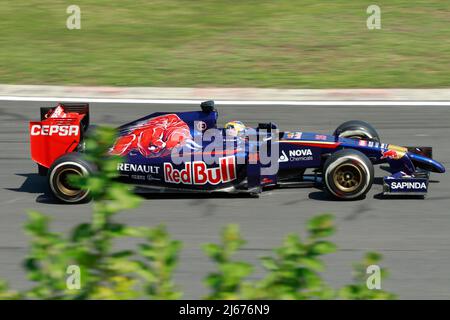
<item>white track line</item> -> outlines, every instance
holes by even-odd
[[[268,105],[273,106],[277,105],[284,106],[450,106],[450,101],[400,101],[372,100],[358,101],[354,100],[344,101],[340,100],[336,101],[316,101],[292,101],[244,100],[215,100],[216,104],[221,105]],[[75,102],[98,103],[112,103],[135,104],[178,104],[197,105],[205,100],[183,99],[148,99],[110,98],[92,98],[70,97],[36,97],[14,96],[0,96],[0,101],[13,101],[36,102],[45,102],[49,101],[62,102]]]

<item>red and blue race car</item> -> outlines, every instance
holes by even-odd
[[[212,100],[201,103],[201,110],[188,112],[166,112],[154,113],[119,127],[117,141],[111,146],[110,153],[122,156],[124,161],[117,168],[122,181],[148,192],[227,192],[232,193],[243,192],[255,195],[268,188],[319,186],[333,198],[343,200],[362,199],[374,183],[374,165],[387,164],[391,175],[383,177],[383,194],[388,195],[407,195],[422,196],[427,193],[430,172],[444,173],[446,168],[442,164],[432,159],[432,147],[405,147],[382,143],[376,130],[366,122],[354,120],[343,123],[330,135],[298,131],[280,131],[275,123],[261,123],[255,128],[246,128],[239,133],[229,134],[229,128],[217,126],[218,113]],[[31,157],[38,165],[40,175],[47,175],[50,189],[55,197],[65,203],[79,203],[89,200],[89,190],[80,190],[69,183],[68,176],[72,174],[87,175],[96,169],[83,158],[84,138],[89,129],[89,104],[60,104],[52,108],[41,108],[41,121],[30,121]]]

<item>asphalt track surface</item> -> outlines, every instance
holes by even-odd
[[[385,256],[381,266],[388,268],[391,277],[382,282],[382,287],[395,293],[401,298],[450,299],[450,175],[446,174],[432,174],[429,194],[426,199],[384,199],[378,195],[383,190],[378,178],[365,200],[346,202],[331,201],[320,189],[282,189],[265,192],[258,198],[218,196],[148,196],[139,209],[119,214],[118,219],[131,225],[154,226],[161,223],[166,224],[173,237],[183,241],[183,249],[175,280],[185,293],[184,298],[200,298],[207,292],[202,283],[203,277],[214,268],[200,248],[203,243],[218,241],[221,228],[229,223],[238,223],[248,243],[237,257],[255,263],[259,257],[270,254],[270,249],[280,244],[286,234],[292,232],[304,234],[306,220],[319,213],[334,213],[339,231],[333,238],[341,250],[326,257],[327,269],[323,276],[336,288],[351,281],[352,263],[359,261],[366,251],[379,251]],[[57,205],[46,193],[46,180],[36,174],[36,168],[29,158],[29,148],[27,131],[28,121],[39,118],[39,107],[54,105],[46,102],[0,102],[0,278],[8,280],[13,288],[24,288],[29,285],[20,265],[27,250],[27,237],[21,229],[27,218],[26,209],[35,209],[51,215],[53,230],[66,232],[79,223],[90,218],[90,205]],[[366,106],[362,107],[322,106],[219,106],[219,125],[231,120],[241,120],[250,125],[274,120],[283,130],[295,129],[328,133],[345,120],[360,119],[372,123],[379,131],[382,141],[402,145],[432,145],[435,157],[450,168],[450,107],[440,106]],[[91,104],[91,123],[118,125],[155,111],[175,111],[192,110],[193,106],[142,105],[136,104]],[[131,241],[117,244],[121,247],[130,246]],[[381,177],[385,172],[377,168],[376,176]],[[261,270],[257,269],[254,277],[261,277]]]

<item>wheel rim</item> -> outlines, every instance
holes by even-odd
[[[345,193],[349,193],[353,192],[359,188],[363,181],[363,174],[360,168],[353,164],[347,163],[341,165],[335,169],[333,176],[333,180],[335,185],[340,191]]]
[[[72,175],[76,175],[81,176],[84,174],[75,168],[64,168],[58,172],[55,178],[56,182],[56,186],[58,189],[65,197],[72,198],[76,197],[80,195],[84,192],[82,189],[72,186],[69,181],[69,176]]]

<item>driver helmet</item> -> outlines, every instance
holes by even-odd
[[[226,134],[234,137],[242,135],[245,133],[246,127],[241,121],[232,121],[227,123],[226,124],[225,126]]]

